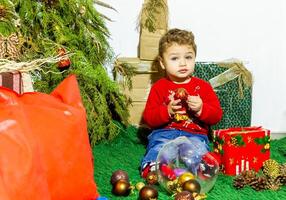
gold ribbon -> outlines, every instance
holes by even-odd
[[[242,62],[236,61],[234,62],[220,62],[215,64],[217,64],[221,67],[229,68],[226,71],[210,79],[209,81],[213,88],[216,88],[232,80],[237,79],[239,88],[238,87],[240,98],[243,98],[244,96],[244,92],[243,92],[245,88],[253,86],[252,85],[252,75],[244,66]]]

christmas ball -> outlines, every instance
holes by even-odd
[[[144,186],[140,191],[139,194],[139,200],[148,200],[152,199],[153,200],[157,200],[158,198],[158,191],[153,187],[149,185]]]
[[[189,138],[182,136],[168,142],[163,146],[159,152],[157,157],[156,162],[159,163],[156,167],[156,171],[158,176],[158,181],[160,185],[170,193],[175,193],[181,189],[185,183],[191,180],[195,180],[198,184],[201,193],[206,193],[211,190],[215,183],[218,175],[219,169],[219,163],[209,152],[206,145],[201,140],[196,137]],[[190,187],[189,183],[184,187]]]
[[[194,200],[194,198],[191,192],[187,191],[183,191],[181,192],[176,194],[174,200]]]
[[[178,181],[178,183],[182,186],[186,181],[190,180],[195,179],[195,177],[192,173],[188,172],[184,173],[183,174],[179,176]]]
[[[61,59],[58,63],[58,69],[61,71],[63,71],[69,68],[71,64],[71,62],[69,58],[66,54],[66,50],[63,48],[59,48],[58,51],[58,55],[63,57]]]
[[[182,188],[184,191],[188,191],[192,193],[200,193],[201,187],[198,181],[194,179],[190,180],[189,180],[184,183],[182,187]]]
[[[154,171],[152,171],[148,173],[146,177],[146,182],[151,185],[157,184],[158,182],[158,177],[156,172]]]
[[[188,93],[186,89],[184,88],[179,88],[177,89],[176,89],[174,97],[175,101],[177,99],[181,99],[181,101],[186,101],[188,97],[189,94]]]
[[[114,195],[121,196],[128,196],[131,190],[130,183],[125,181],[126,180],[120,180],[118,181],[113,185],[112,192]]]
[[[129,182],[129,177],[127,173],[128,172],[126,172],[123,170],[117,170],[113,172],[110,180],[110,182],[113,186],[117,181],[121,180],[125,180],[123,181]]]

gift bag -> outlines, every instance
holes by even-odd
[[[211,127],[212,130],[225,129],[231,127],[246,127],[251,125],[252,101],[252,77],[251,73],[247,70],[241,62],[233,60],[235,61],[217,62],[196,62],[194,75],[207,81],[211,84],[215,91],[220,101],[221,106],[223,110],[223,117],[219,123]]]
[[[221,158],[222,169],[225,174],[230,175],[237,175],[246,170],[252,170],[259,171],[263,165],[263,162],[270,158],[270,131],[261,127],[238,127],[234,128],[224,129],[214,131],[214,152],[218,154]]]
[[[8,89],[0,88],[0,186],[0,200],[69,200],[73,199],[80,200],[95,200],[98,196],[96,185],[93,179],[93,165],[91,148],[89,144],[86,121],[86,113],[82,103],[76,77],[73,75],[64,80],[51,94],[47,94],[34,92],[19,95]]]

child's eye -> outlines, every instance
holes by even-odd
[[[189,60],[190,59],[192,59],[192,56],[186,56],[185,58]]]
[[[174,61],[178,59],[178,57],[171,57],[171,60]]]

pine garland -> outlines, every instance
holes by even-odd
[[[109,34],[101,14],[97,12],[96,7],[93,0],[61,0],[53,1],[31,0],[13,0],[5,2],[13,4],[15,15],[21,19],[20,25],[17,29],[17,33],[21,35],[23,40],[21,61],[26,61],[53,56],[57,56],[57,50],[62,47],[73,54],[70,58],[72,63],[70,69],[63,73],[43,73],[39,72],[39,77],[35,77],[35,85],[36,90],[47,93],[51,92],[67,75],[72,73],[77,75],[82,98],[87,112],[88,128],[90,140],[92,146],[102,140],[111,139],[119,133],[119,127],[115,121],[116,120],[126,125],[129,113],[127,108],[128,104],[127,98],[120,92],[118,84],[110,79],[104,67],[104,63],[110,62],[114,56],[113,52],[107,41]],[[49,64],[42,70],[58,72],[59,71],[56,64]],[[15,28],[15,23],[10,25]]]

